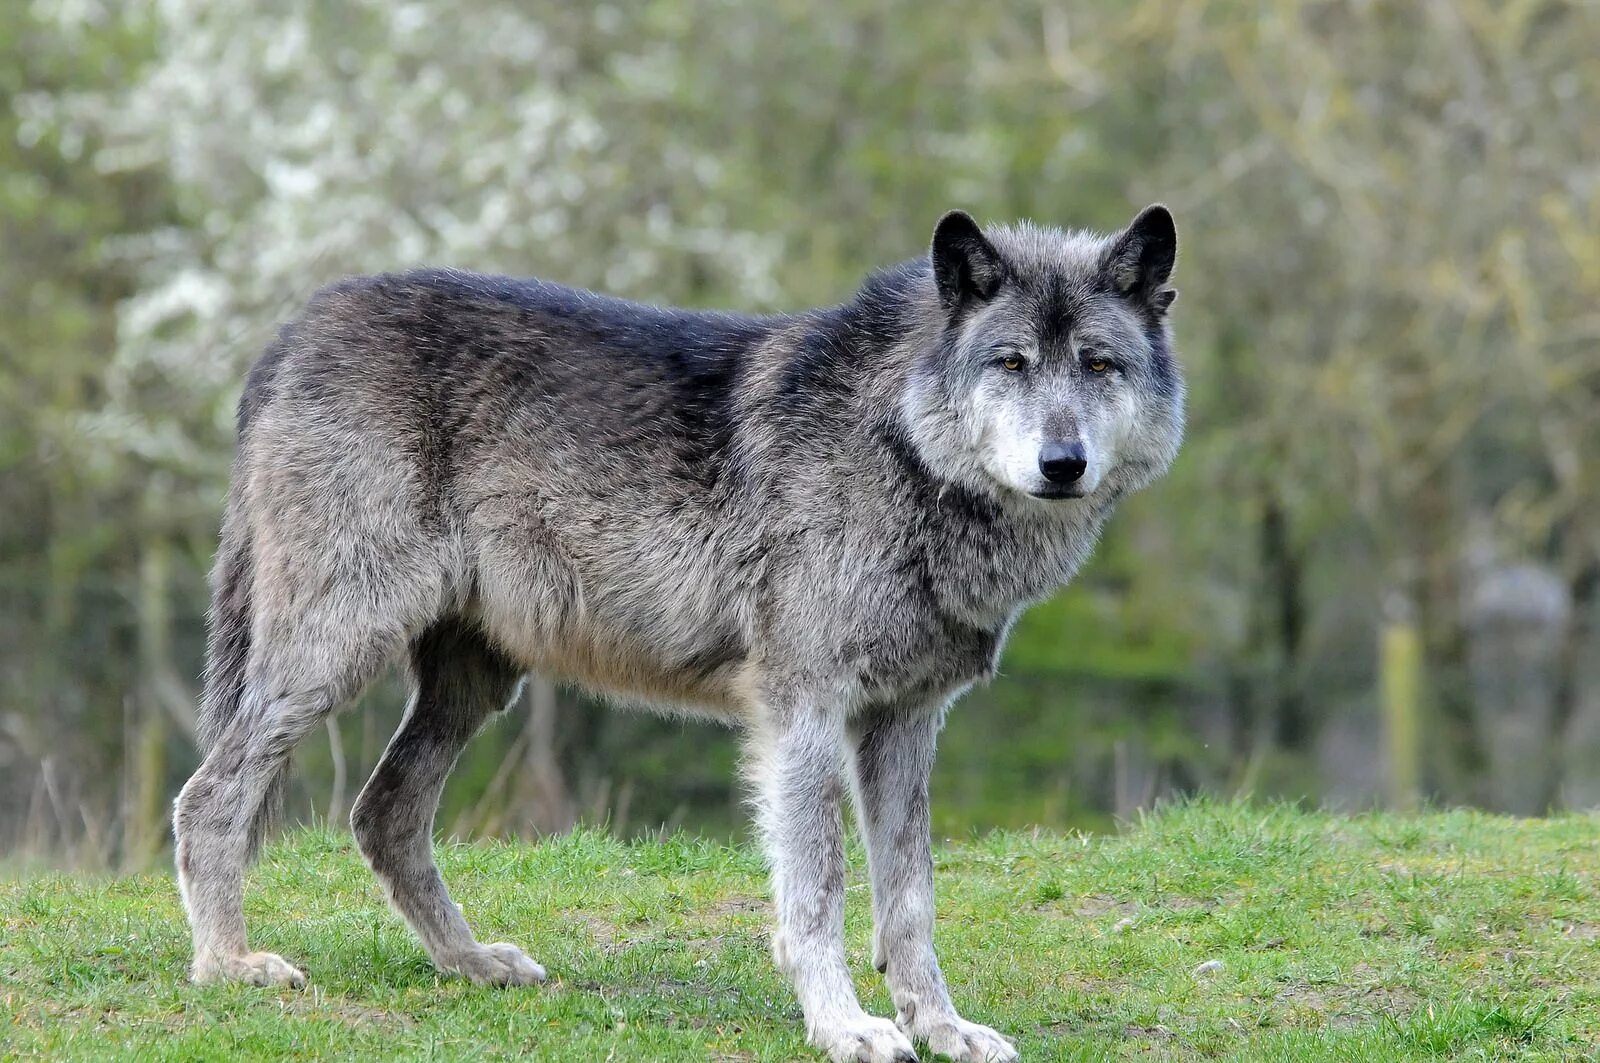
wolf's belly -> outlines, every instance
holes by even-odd
[[[738,712],[741,702],[735,682],[748,655],[749,595],[734,578],[738,568],[720,562],[715,538],[703,525],[656,521],[668,530],[649,535],[644,511],[624,513],[613,500],[587,521],[570,512],[555,516],[541,508],[532,492],[508,492],[477,508],[466,551],[473,568],[471,611],[499,647],[526,669],[605,695],[658,708],[725,717]]]
[[[489,587],[481,591],[472,611],[492,641],[523,667],[555,680],[573,683],[599,694],[660,709],[725,718],[742,714],[743,699],[738,681],[749,651],[734,604],[694,594],[650,594],[643,577],[637,586],[603,593],[592,585],[582,594],[574,588],[557,590],[557,581],[539,580],[538,585]]]
[[[633,703],[655,710],[666,710],[731,719],[743,717],[747,711],[738,680],[744,665],[744,655],[726,656],[721,648],[708,645],[699,653],[673,659],[662,656],[655,647],[640,639],[618,639],[603,631],[573,631],[539,644],[518,647],[518,657],[529,669],[555,679],[574,683],[596,694]]]

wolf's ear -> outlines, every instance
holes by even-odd
[[[931,261],[941,304],[947,310],[955,310],[974,299],[985,300],[993,298],[1005,276],[1004,263],[972,217],[961,210],[952,210],[944,215],[936,225],[931,246]]]
[[[1170,278],[1176,261],[1177,239],[1173,218],[1165,206],[1157,204],[1146,208],[1114,239],[1105,254],[1103,266],[1118,291],[1143,302],[1158,314],[1166,311],[1176,297],[1176,291],[1164,287]]]

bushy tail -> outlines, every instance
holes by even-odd
[[[248,537],[228,534],[226,526],[212,574],[212,598],[207,627],[208,640],[204,687],[197,724],[201,753],[209,753],[236,716],[241,702],[251,641],[251,608],[253,565]]]
[[[230,511],[223,525],[221,542],[212,574],[212,600],[208,620],[208,645],[204,687],[196,726],[201,754],[208,754],[238,715],[245,695],[247,666],[251,648],[254,561],[250,538],[230,503]],[[273,779],[251,829],[249,853],[252,858],[281,809],[287,769]]]

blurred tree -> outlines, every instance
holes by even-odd
[[[39,5],[6,5],[0,14],[0,117],[0,386],[0,645],[0,679],[8,693],[0,726],[0,848],[23,841],[56,845],[112,829],[126,796],[103,782],[125,777],[119,761],[135,743],[159,751],[162,681],[176,673],[169,659],[151,682],[140,683],[138,618],[130,604],[140,593],[141,541],[169,535],[166,513],[152,515],[140,501],[149,484],[111,447],[85,430],[83,418],[106,400],[101,370],[116,345],[114,308],[138,289],[135,275],[117,242],[144,234],[171,217],[169,186],[159,170],[133,170],[107,175],[91,164],[98,142],[90,132],[53,123],[50,112],[64,99],[107,91],[131,81],[153,48],[148,26],[88,5],[67,13]],[[159,801],[169,787],[157,757],[146,761],[154,776],[125,776]],[[199,514],[211,507],[186,498],[175,503]]]

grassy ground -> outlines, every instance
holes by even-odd
[[[1578,815],[1528,822],[1468,813],[1341,817],[1277,807],[1200,803],[1168,809],[1113,837],[997,834],[940,848],[940,946],[955,998],[966,1015],[1016,1036],[1025,1059],[1213,1058],[1258,1059],[1586,1058],[1600,1039],[1600,819]],[[683,837],[629,846],[590,832],[537,844],[479,844],[442,847],[444,874],[484,939],[518,941],[551,970],[552,982],[539,989],[497,992],[438,978],[405,927],[388,910],[344,833],[307,830],[271,846],[246,895],[255,944],[302,964],[314,984],[305,992],[186,985],[187,939],[172,880],[165,874],[94,880],[47,874],[0,885],[0,1056],[179,1059],[274,1057],[620,1060],[807,1059],[796,1004],[768,961],[762,866],[750,852]],[[867,899],[859,852],[853,859],[847,940],[867,1008],[887,1014],[887,995],[867,959]]]

